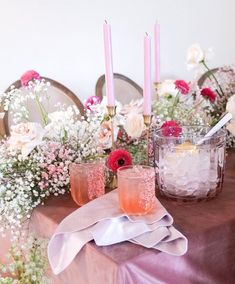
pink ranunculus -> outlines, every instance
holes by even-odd
[[[166,121],[162,124],[161,129],[162,127],[162,132],[163,136],[170,137],[179,137],[182,132],[182,129],[179,124],[175,121]]]
[[[176,90],[177,88],[181,94],[188,94],[190,89],[189,84],[183,80],[176,80],[175,83]]]
[[[25,87],[27,87],[29,82],[29,81],[34,80],[40,80],[41,76],[40,78],[39,72],[38,74],[37,72],[33,70],[30,70],[26,72],[21,76],[20,81],[21,79],[21,85]]]
[[[201,95],[206,98],[210,100],[211,103],[214,103],[216,98],[216,93],[211,90],[210,88],[206,87],[207,88],[203,88],[201,91]]]
[[[88,98],[85,103],[85,109],[91,110],[90,106],[91,107],[93,105],[100,104],[101,102],[101,98],[97,96],[92,96]]]

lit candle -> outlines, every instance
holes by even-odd
[[[160,26],[156,21],[154,28],[154,51],[155,56],[154,61],[155,59],[155,77],[154,79],[155,83],[159,83],[160,81]]]
[[[143,92],[144,100],[144,115],[151,115],[151,95],[152,91],[151,72],[151,40],[149,35],[147,33],[144,39],[144,88]]]
[[[114,89],[113,71],[112,52],[111,33],[111,28],[109,24],[105,21],[104,25],[103,26],[104,41],[105,61],[105,84],[106,88],[107,104],[109,106],[115,106]]]

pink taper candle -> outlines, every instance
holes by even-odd
[[[144,39],[144,88],[143,92],[144,100],[144,115],[151,115],[151,95],[152,91],[151,72],[151,40],[149,35],[148,37],[147,33]]]
[[[160,26],[156,21],[154,28],[154,52],[155,72],[154,82],[157,83],[161,82],[160,81]]]
[[[103,26],[104,44],[105,58],[105,84],[106,88],[107,104],[109,106],[115,106],[114,89],[113,71],[112,52],[111,33],[111,28],[109,24],[105,21],[104,25]]]

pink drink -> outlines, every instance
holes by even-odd
[[[94,199],[104,194],[105,193],[105,189],[104,185],[105,185],[104,163],[100,161],[96,162],[76,164],[70,164],[70,176],[71,194],[74,201],[80,206],[81,206]]]
[[[139,166],[128,166],[119,168],[117,173],[118,177],[118,186],[119,204],[122,210],[128,214],[135,215],[143,215],[148,213],[154,208],[156,199],[155,198],[155,173],[152,167],[137,165]]]

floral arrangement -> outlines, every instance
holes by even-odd
[[[206,74],[207,76],[204,75],[204,79],[201,83],[199,78],[198,82],[204,87],[211,90],[216,94],[214,102],[211,106],[209,110],[209,115],[212,121],[211,125],[215,124],[220,118],[228,110],[226,107],[230,97],[235,94],[235,70],[234,66],[225,66],[220,68],[212,69],[209,66],[208,62],[211,57],[210,55],[208,59],[208,52],[203,51],[201,47],[197,44],[193,44],[188,50],[187,58],[188,68],[191,69],[195,69],[197,73],[197,79],[203,73],[207,72]],[[235,141],[233,133],[228,132],[227,139],[227,143],[228,147],[235,147]],[[230,132],[231,126],[227,127]],[[230,103],[231,106],[231,100]]]
[[[47,242],[43,239],[38,239],[30,235],[25,244],[20,247],[18,244],[13,244],[11,247],[7,256],[8,264],[4,265],[0,265],[0,284],[45,284],[50,283],[49,278],[45,275],[45,271],[47,268],[48,260],[47,262],[46,250]],[[12,275],[10,276],[3,276],[5,275]]]
[[[119,167],[132,164],[141,164],[145,162],[147,149],[146,140],[146,130],[143,117],[143,99],[135,100],[124,106],[117,102],[116,116],[111,120],[107,112],[107,99],[94,96],[89,97],[85,103],[85,116],[81,116],[76,106],[57,105],[57,111],[49,112],[45,106],[49,104],[50,98],[48,91],[50,83],[40,77],[39,73],[32,70],[25,73],[21,78],[21,88],[11,87],[9,91],[0,95],[0,105],[3,110],[10,113],[13,118],[13,124],[11,128],[10,137],[0,141],[0,231],[4,236],[5,228],[13,233],[13,239],[17,240],[20,236],[24,221],[30,218],[33,209],[44,202],[49,196],[64,194],[69,191],[70,182],[69,177],[69,168],[71,163],[92,160],[102,157],[107,157],[107,165],[114,176]],[[187,58],[188,67],[208,71],[208,79],[199,87],[197,76],[194,82],[187,82],[183,80],[166,80],[156,86],[156,98],[153,103],[153,114],[152,127],[162,127],[166,136],[172,135],[177,137],[181,130],[181,125],[214,125],[226,110],[235,115],[235,100],[234,69],[228,67],[221,69],[215,74],[207,65],[208,52],[204,52],[199,45],[193,45],[188,49]],[[39,272],[44,268],[40,261],[41,255],[36,250],[41,246],[34,240],[28,246],[28,259],[24,259],[21,251],[13,247],[10,254],[16,263],[9,266],[10,272],[22,275],[22,281],[16,282],[10,278],[0,278],[0,283],[44,283],[43,273]],[[41,122],[30,122],[30,114],[27,105],[30,100],[36,103]],[[235,136],[235,119],[226,128]],[[113,122],[114,138],[117,150],[112,151],[112,126]],[[32,254],[37,264],[38,272],[31,267]],[[174,132],[169,132],[173,125]],[[2,267],[3,273],[6,268]],[[223,77],[225,72],[227,78]]]
[[[132,101],[127,105],[122,106],[120,102],[116,102],[117,109],[116,110],[116,115],[114,118],[114,137],[116,148],[122,148],[126,150],[131,153],[134,164],[143,162],[146,158],[146,154],[145,131],[145,126],[143,116],[143,98],[138,100]],[[92,97],[87,100],[89,103],[89,108],[86,108],[86,114],[88,123],[93,120],[99,121],[99,141],[101,142],[101,146],[107,154],[111,149],[112,144],[111,135],[111,119],[108,115],[106,106],[107,102],[105,97],[101,102],[97,99],[94,100],[94,97]],[[95,101],[91,103],[92,99]],[[86,101],[85,106],[88,105]]]
[[[215,124],[221,117],[225,113],[228,100],[235,92],[235,69],[231,66],[220,68],[216,71],[209,68],[208,63],[212,56],[212,50],[203,51],[198,44],[194,44],[188,49],[187,56],[187,66],[189,70],[192,69],[196,70],[196,75],[194,81],[190,82],[186,82],[183,80],[166,80],[156,86],[157,99],[153,102],[153,112],[155,116],[154,121],[159,127],[166,121],[175,121],[182,125],[206,125],[211,126]],[[233,141],[234,139],[230,134],[228,141],[228,146],[232,146],[235,145]],[[207,77],[200,85],[200,76],[207,71]]]
[[[11,129],[11,137],[0,142],[0,156],[1,160],[0,169],[0,220],[3,225],[1,230],[10,229],[17,234],[17,230],[26,218],[30,217],[31,211],[51,195],[63,194],[69,190],[69,165],[72,163],[104,157],[110,153],[112,144],[111,118],[107,114],[106,99],[101,100],[95,96],[89,97],[85,103],[85,116],[81,118],[79,111],[75,106],[66,107],[58,104],[58,110],[50,113],[45,109],[45,100],[50,101],[48,90],[50,84],[40,77],[38,73],[32,70],[25,73],[21,78],[21,89],[12,86],[10,90],[0,96],[0,104],[5,111],[12,113],[14,124]],[[228,99],[234,91],[232,83],[224,88],[223,83],[209,68],[207,62],[209,53],[202,50],[199,45],[192,45],[189,49],[187,55],[188,68],[203,68],[209,72],[209,80],[211,84],[200,86],[195,82],[187,82],[183,80],[166,80],[156,86],[157,99],[153,103],[153,127],[165,125],[170,121],[179,125],[214,125],[225,110]],[[114,136],[116,147],[123,150],[112,153],[108,160],[108,166],[114,172],[120,161],[130,161],[130,157],[120,158],[126,152],[131,155],[131,162],[139,164],[145,162],[147,147],[145,137],[146,132],[143,117],[143,100],[135,100],[124,106],[116,102],[117,110],[114,119]],[[32,100],[36,103],[41,119],[41,123],[29,122],[28,100]],[[233,133],[233,123],[228,128]],[[231,80],[231,71],[228,76]]]
[[[196,88],[194,84],[190,84],[182,80],[165,80],[157,86],[157,98],[153,104],[153,111],[157,124],[161,125],[166,121],[170,121],[174,120],[178,122],[183,125],[197,125],[210,124],[210,119],[208,110],[213,103],[215,99],[215,95],[212,90],[205,88],[202,89]]]
[[[21,78],[21,89],[13,87],[9,91],[0,96],[0,101],[5,111],[11,112],[14,118],[10,133],[10,137],[0,142],[0,214],[1,230],[4,235],[5,228],[14,232],[13,238],[17,238],[26,219],[30,218],[32,210],[37,206],[44,203],[45,199],[52,195],[56,196],[68,192],[70,183],[69,176],[69,167],[71,163],[92,160],[102,157],[106,157],[111,151],[112,141],[111,120],[107,113],[106,106],[106,99],[101,100],[95,96],[89,97],[85,104],[85,116],[81,117],[78,109],[74,106],[66,107],[58,104],[58,110],[50,113],[45,110],[45,99],[50,100],[47,90],[50,86],[45,80],[41,79],[39,74],[34,71],[28,71]],[[111,154],[108,165],[113,172],[115,163],[122,165],[132,162],[136,163],[146,158],[146,147],[144,139],[145,127],[143,119],[143,101],[132,101],[129,105],[123,106],[117,101],[117,114],[114,119],[114,131],[117,148],[124,148]],[[35,101],[41,118],[41,123],[29,121],[29,112],[26,106],[29,99]]]

